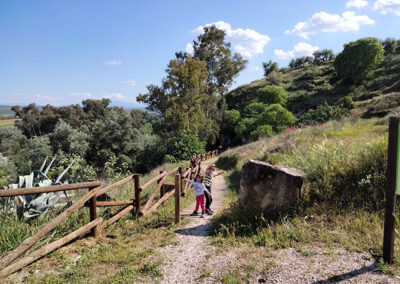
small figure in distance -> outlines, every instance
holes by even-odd
[[[202,210],[201,218],[205,218],[205,192],[210,198],[212,194],[208,191],[203,183],[203,178],[200,174],[196,176],[194,180],[190,180],[186,178],[183,180],[189,182],[193,185],[194,192],[196,197],[196,206],[194,212],[190,215],[193,216],[197,216],[198,214],[197,212],[200,206]]]

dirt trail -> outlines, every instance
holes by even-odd
[[[160,254],[164,261],[161,270],[163,277],[162,283],[197,283],[202,274],[201,268],[206,264],[209,254],[215,249],[209,243],[208,232],[211,227],[211,221],[212,215],[205,218],[200,218],[200,214],[196,217],[189,216],[193,211],[195,207],[195,201],[192,204],[182,211],[182,218],[191,218],[191,222],[183,228],[176,231],[176,240],[175,244],[170,245],[160,250]],[[213,179],[212,190],[213,202],[211,206],[215,213],[222,209],[222,205],[226,189],[226,182],[222,176],[218,176]],[[214,163],[211,159],[207,164]],[[206,164],[202,166],[204,172]]]

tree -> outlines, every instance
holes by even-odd
[[[327,62],[333,60],[335,57],[333,51],[329,49],[321,49],[323,50],[318,50],[314,51],[313,56],[313,63],[318,65],[324,62]]]
[[[294,117],[292,113],[279,104],[272,104],[267,106],[263,112],[259,116],[256,121],[256,126],[265,125],[271,125],[273,132],[279,132],[291,126],[296,122],[296,118]]]
[[[399,45],[399,41],[398,41],[393,38],[386,38],[382,43],[382,45],[385,51],[385,54],[396,54],[400,47]]]
[[[257,94],[260,101],[266,104],[279,104],[283,106],[286,105],[287,100],[288,96],[283,87],[279,86],[267,85],[257,91]]]
[[[67,123],[62,120],[60,120],[55,127],[54,131],[49,135],[50,140],[53,151],[55,153],[59,152],[67,154],[71,154],[79,156],[84,158],[89,147],[87,134],[77,129],[75,129]]]
[[[163,79],[162,87],[148,86],[149,93],[144,95],[140,95],[137,100],[148,104],[150,109],[159,111],[165,120],[164,135],[170,137],[177,135],[182,130],[189,129],[202,140],[212,143],[215,141],[219,129],[215,122],[206,116],[208,96],[207,94],[208,86],[207,84],[208,74],[205,61],[201,61],[188,55],[184,59],[178,54],[176,59],[171,60],[166,71],[167,77]]]
[[[21,130],[28,138],[41,135],[40,126],[40,112],[39,110],[34,103],[32,103],[27,106],[22,108],[22,109],[18,106],[14,106],[10,109],[15,112],[15,116],[21,119],[22,120],[16,122],[15,126]]]
[[[133,109],[130,114],[132,118],[133,122],[133,127],[137,128],[138,129],[142,127],[150,120],[151,116],[149,113],[140,109]]]
[[[292,113],[279,104],[274,104],[268,105],[261,103],[252,103],[245,107],[243,112],[243,116],[235,127],[235,133],[243,142],[247,140],[255,140],[261,136],[270,136],[274,132],[279,132],[294,124],[296,120]]]
[[[165,145],[166,153],[171,156],[178,160],[189,160],[193,154],[197,154],[205,152],[204,143],[199,140],[195,134],[188,129],[185,129],[180,131],[176,137],[170,138],[165,141]]]
[[[59,119],[61,119],[65,122],[67,123],[75,129],[80,127],[85,123],[86,119],[86,115],[81,106],[77,104],[74,105],[66,106],[65,106],[58,108],[58,113]]]
[[[276,62],[272,62],[270,59],[268,62],[264,62],[263,64],[264,74],[265,77],[268,77],[271,72],[278,72],[279,68],[278,67],[278,63]]]
[[[108,107],[111,102],[111,100],[106,98],[104,98],[100,100],[94,100],[90,99],[82,101],[83,109],[84,113],[86,114],[86,118],[90,121],[95,121],[96,119],[100,119],[108,114],[110,109]]]
[[[291,60],[289,64],[290,69],[291,68],[295,68],[305,66],[305,65],[313,63],[313,57],[309,56],[302,56],[304,57],[299,57]]]
[[[198,36],[197,41],[193,41],[194,57],[206,62],[207,71],[209,73],[207,81],[209,87],[208,92],[209,95],[224,95],[232,83],[234,78],[246,67],[247,61],[243,59],[241,55],[236,53],[232,57],[231,44],[225,41],[226,32],[217,28],[214,24],[213,26],[204,27],[204,32]]]
[[[354,83],[359,83],[366,79],[371,77],[375,69],[383,60],[384,49],[381,43],[375,38],[365,38],[345,44],[342,52],[335,58],[334,65],[335,69],[339,76]]]

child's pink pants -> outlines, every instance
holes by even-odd
[[[195,211],[197,212],[199,208],[199,206],[201,206],[202,212],[203,213],[205,213],[205,196],[203,193],[202,195],[196,196],[196,206]]]

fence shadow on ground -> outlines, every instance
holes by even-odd
[[[212,227],[210,223],[206,223],[208,224],[204,224],[193,227],[181,229],[176,230],[175,233],[183,235],[199,236],[203,236],[204,237],[209,236],[209,231],[210,231]]]
[[[376,261],[374,263],[368,266],[362,267],[358,269],[353,270],[349,272],[344,273],[337,275],[332,276],[326,279],[317,281],[312,283],[313,284],[321,284],[336,283],[353,278],[366,273],[376,271],[377,265]]]

